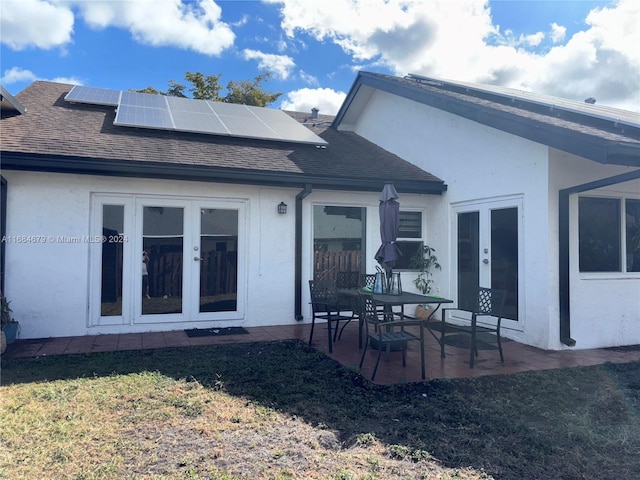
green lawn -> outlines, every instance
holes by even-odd
[[[636,479],[640,470],[640,362],[454,380],[442,380],[393,386],[378,386],[298,341],[102,353],[25,359],[2,360],[0,416],[0,478],[109,479],[113,478],[282,479],[401,479],[408,478],[471,479]]]

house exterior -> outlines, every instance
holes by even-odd
[[[200,328],[288,324],[310,321],[308,279],[334,274],[339,269],[373,271],[374,254],[379,245],[378,196],[386,181],[394,182],[406,209],[418,220],[417,241],[428,235],[424,221],[430,200],[447,190],[442,180],[353,133],[330,128],[333,117],[290,113],[307,130],[318,136],[318,144],[236,135],[203,134],[160,128],[137,128],[115,124],[126,109],[120,104],[81,103],[67,100],[71,85],[37,81],[14,97],[3,90],[1,123],[3,288],[21,325],[21,339]],[[158,97],[141,95],[152,104]],[[287,213],[278,213],[282,203]]]
[[[37,82],[2,104],[3,288],[21,324],[21,338],[172,330],[176,329],[287,324],[310,321],[308,279],[333,277],[338,270],[374,271],[379,243],[378,196],[385,182],[393,182],[400,195],[401,227],[398,243],[405,255],[395,268],[402,272],[404,290],[412,290],[415,273],[407,268],[410,252],[424,242],[435,248],[442,270],[435,272],[435,292],[462,305],[479,284],[507,291],[505,336],[545,349],[588,348],[640,344],[640,237],[635,236],[640,224],[640,119],[638,114],[498,88],[410,76],[403,78],[360,72],[336,117],[288,112],[323,141],[315,144],[114,125],[116,106],[67,102],[70,85]],[[286,204],[288,213],[278,213],[279,205]]]
[[[442,268],[434,277],[442,295],[460,302],[478,285],[506,289],[506,336],[545,349],[605,347],[640,344],[640,114],[501,88],[445,81],[412,75],[403,78],[360,72],[334,122],[334,129],[352,132],[447,181],[447,192],[428,203],[428,244],[436,249]]]

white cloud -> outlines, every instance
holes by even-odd
[[[234,44],[235,36],[229,25],[221,20],[221,8],[212,0],[201,0],[183,3],[179,0],[147,0],[143,1],[88,2],[75,1],[86,23],[95,28],[118,27],[129,30],[136,41],[154,46],[172,46],[190,50],[209,55],[218,55]]]
[[[336,115],[347,94],[326,88],[311,89],[305,88],[287,93],[286,97],[281,103],[279,108],[285,110],[303,112],[311,112],[311,108],[318,108],[321,114],[332,115]]]
[[[562,42],[566,36],[566,27],[556,24],[554,21],[551,25],[550,35],[551,41],[555,44]]]
[[[528,85],[531,90],[579,100],[590,97],[596,98],[598,103],[640,112],[640,30],[636,27],[640,21],[640,3],[633,0],[624,0],[611,7],[591,11],[586,20],[588,28],[574,35],[564,45],[555,47],[546,55],[537,59]]]
[[[534,47],[540,45],[545,38],[545,34],[542,32],[536,32],[538,33],[527,35],[521,35],[520,43],[525,45]]]
[[[55,77],[49,80],[48,81],[66,84],[77,85],[83,85],[84,83],[83,81],[75,77]]]
[[[267,54],[256,50],[246,49],[243,52],[243,57],[247,60],[257,60],[259,68],[270,72],[280,79],[287,79],[290,75],[295,66],[295,62],[291,57],[284,55]]]
[[[49,49],[62,46],[70,42],[74,24],[74,15],[68,6],[47,1],[35,0],[1,0],[0,5],[0,20],[1,42],[16,50],[22,50],[29,47],[35,47],[43,49]]]
[[[17,50],[34,47],[46,49],[63,46],[72,41],[74,17],[77,12],[87,24],[96,29],[115,27],[128,30],[136,41],[154,46],[171,46],[191,50],[208,55],[219,55],[234,44],[235,36],[230,26],[221,20],[221,8],[212,0],[183,1],[179,0],[95,1],[71,0],[66,1],[46,0],[1,0],[0,7],[2,42]]]
[[[10,85],[15,83],[24,82],[32,82],[36,80],[37,76],[32,72],[30,70],[26,70],[19,67],[13,67],[9,69],[4,71],[4,73],[0,79],[0,83],[4,85]]]
[[[299,72],[299,76],[301,80],[310,85],[317,86],[321,85],[320,84],[319,80],[314,76],[305,72],[304,70],[300,70]]]
[[[543,32],[519,32],[516,39],[508,29],[503,35],[492,20],[488,0],[434,0],[427,2],[423,0],[332,0],[329,4],[304,0],[265,0],[280,5],[282,18],[281,27],[290,38],[303,31],[320,41],[331,41],[352,57],[354,64],[380,63],[397,75],[409,73],[474,82],[484,82],[579,100],[593,96],[602,104],[640,111],[640,28],[640,3],[636,0],[619,0],[607,7],[592,10],[585,20],[585,27],[565,41],[567,29],[553,22],[548,36],[555,47],[548,49],[540,48],[546,36]]]
[[[47,79],[39,77],[31,71],[29,70],[18,67],[13,67],[4,71],[4,73],[0,79],[0,83],[4,85],[9,85],[17,83],[30,83],[37,80],[45,80],[54,82],[78,85],[82,85],[83,81],[74,77],[58,77]]]

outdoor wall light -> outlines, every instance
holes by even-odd
[[[280,202],[277,207],[277,210],[278,214],[286,214],[287,212],[287,204],[283,203],[285,202]]]

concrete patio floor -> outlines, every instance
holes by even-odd
[[[640,345],[587,350],[569,349],[558,351],[546,351],[511,341],[503,342],[504,363],[500,362],[498,351],[486,345],[481,345],[474,369],[469,368],[469,348],[446,345],[446,359],[440,359],[440,346],[429,333],[425,333],[425,358],[427,379],[472,377],[476,376],[508,374],[527,371],[602,364],[606,362],[621,363],[640,361]],[[305,324],[294,325],[247,328],[248,334],[194,337],[188,337],[184,330],[163,332],[119,334],[20,340],[8,346],[2,358],[17,358],[127,350],[150,349],[297,339],[308,342],[311,325]],[[334,343],[333,352],[328,354],[326,325],[316,325],[312,346],[347,367],[357,371],[362,352],[358,347],[358,326],[355,320],[345,328],[341,338]],[[401,352],[391,352],[389,359],[383,354],[375,381],[380,384],[388,384],[421,381],[419,351],[419,344],[411,342],[407,355],[407,367],[402,366]],[[378,351],[369,348],[361,372],[365,377],[370,378]]]

